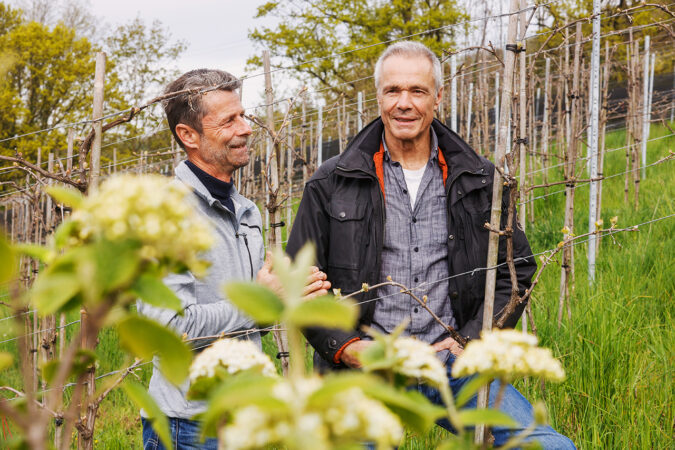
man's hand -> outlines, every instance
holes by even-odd
[[[464,351],[461,345],[450,336],[442,341],[432,344],[432,346],[436,352],[448,349],[453,355],[458,356]]]
[[[332,284],[327,279],[327,275],[315,266],[310,267],[310,274],[307,278],[307,283],[303,292],[303,300],[309,300],[327,294]],[[270,289],[278,295],[283,296],[283,290],[280,282],[277,276],[272,271],[272,262],[270,257],[267,257],[264,264],[257,274],[256,281]],[[288,263],[290,263],[290,258],[286,257]]]
[[[327,279],[327,275],[315,266],[310,267],[311,272],[307,279],[307,283],[303,292],[303,300],[309,300],[321,296],[326,295],[331,287],[331,283]]]
[[[352,368],[361,368],[362,364],[358,358],[359,353],[365,350],[369,346],[373,344],[373,341],[369,340],[358,340],[351,343],[344,348],[343,352],[340,357],[341,362]]]

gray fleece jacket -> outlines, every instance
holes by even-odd
[[[137,305],[139,313],[173,329],[180,335],[186,334],[188,338],[217,335],[222,332],[226,333],[254,328],[254,322],[241,312],[224,297],[222,286],[229,280],[253,280],[264,263],[264,250],[261,215],[255,204],[242,196],[233,188],[232,200],[235,206],[234,214],[213,197],[185,163],[181,162],[175,169],[176,179],[190,187],[194,193],[193,201],[196,208],[211,224],[215,234],[213,247],[202,257],[211,263],[206,276],[198,280],[190,272],[169,275],[164,280],[165,284],[174,291],[181,300],[183,308],[183,316],[178,315],[174,311],[151,306],[139,301]],[[205,410],[205,402],[187,401],[185,395],[189,387],[188,380],[180,386],[174,386],[161,375],[156,358],[153,362],[153,372],[149,387],[149,392],[159,407],[170,418],[190,418]],[[212,340],[192,341],[196,352],[208,345]],[[246,336],[260,346],[260,334],[255,332]]]

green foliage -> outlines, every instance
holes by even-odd
[[[131,291],[139,297],[144,302],[157,307],[170,309],[182,313],[181,301],[172,290],[167,287],[161,280],[154,276],[148,275],[142,275],[131,285]]]
[[[186,344],[173,332],[154,321],[138,316],[128,316],[118,324],[118,330],[120,337],[120,343],[133,354],[141,358],[150,359],[156,355],[159,360],[159,365],[163,375],[171,382],[178,385],[187,377],[189,366],[192,360],[192,353]]]
[[[169,423],[167,418],[158,407],[143,385],[134,382],[126,381],[123,386],[128,396],[137,406],[145,411],[147,418],[152,424],[153,428],[158,435],[163,445],[167,448],[171,448],[172,441],[171,439]]]
[[[94,62],[92,57],[95,47],[87,39],[78,37],[73,30],[59,24],[52,28],[36,22],[16,24],[4,33],[0,33],[0,46],[3,50],[7,74],[0,81],[0,103],[2,107],[0,118],[0,139],[47,128],[62,123],[78,119],[91,109]],[[0,149],[5,154],[16,151],[33,160],[38,148],[63,148],[66,142],[62,133],[42,133],[3,145]]]
[[[273,292],[269,289],[261,285],[250,282],[229,282],[223,288],[227,299],[261,325],[270,325],[280,320],[284,307],[282,300]]]
[[[289,321],[302,328],[310,326],[318,326],[339,328],[347,330],[352,329],[353,325],[356,321],[358,312],[351,303],[337,301],[331,296],[327,295],[322,297],[314,299],[298,305],[288,317]]]
[[[4,283],[12,279],[16,271],[16,259],[14,250],[12,248],[2,235],[0,235],[0,283]]]
[[[372,86],[372,80],[353,82],[371,74],[375,61],[386,46],[380,44],[399,38],[431,30],[427,33],[411,38],[425,43],[438,55],[452,46],[456,31],[454,27],[444,28],[467,18],[455,1],[433,0],[398,0],[389,2],[352,0],[310,0],[300,4],[272,0],[258,7],[256,18],[276,17],[280,22],[273,27],[258,27],[249,32],[249,38],[278,57],[272,64],[279,66],[297,66],[292,69],[298,76],[320,87],[327,87],[335,93],[344,92],[350,97],[365,86]],[[259,67],[263,64],[260,57],[249,58],[249,65]],[[368,47],[356,52],[351,52],[355,48]],[[343,83],[348,83],[343,86],[335,87]]]
[[[11,353],[5,352],[0,352],[0,371],[1,371],[12,365],[14,359]]]

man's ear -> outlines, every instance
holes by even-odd
[[[444,88],[445,87],[441,86],[436,96],[435,103],[435,110],[438,111],[438,109],[441,103],[443,96]]]
[[[196,130],[189,126],[181,123],[176,125],[175,131],[177,136],[181,140],[185,147],[186,151],[191,150],[198,150],[200,143],[200,134]]]

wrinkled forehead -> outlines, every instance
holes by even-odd
[[[384,60],[381,68],[379,89],[394,85],[398,87],[425,87],[434,86],[433,64],[425,57],[420,55],[392,55]]]

